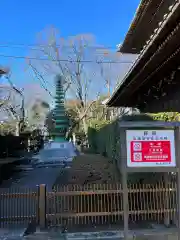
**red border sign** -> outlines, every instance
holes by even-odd
[[[171,163],[172,158],[171,153],[171,145],[170,141],[131,141],[130,147],[131,151],[131,162],[139,162],[146,163],[144,162],[165,163]]]

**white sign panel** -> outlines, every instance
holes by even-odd
[[[175,149],[174,130],[126,130],[127,162],[127,166],[130,167],[174,167],[176,166],[175,153]]]

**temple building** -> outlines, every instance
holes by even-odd
[[[160,112],[165,111],[180,112],[180,62],[179,63],[180,55],[180,2],[177,0],[142,0],[124,40],[119,49],[120,52],[125,53],[139,54],[139,55],[132,67],[120,81],[118,86],[109,100],[107,104],[110,107],[131,107],[140,109],[141,112]]]

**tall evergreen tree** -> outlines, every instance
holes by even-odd
[[[69,123],[68,117],[66,115],[64,101],[65,103],[65,96],[63,86],[63,81],[62,76],[58,75],[55,80],[56,82],[56,89],[55,102],[54,117],[53,117],[55,121],[55,129],[53,133],[52,134],[56,142],[63,142],[67,140],[65,139],[66,133]]]

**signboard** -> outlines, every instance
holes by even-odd
[[[172,130],[127,130],[126,133],[127,155],[127,166],[130,167],[166,167],[174,167],[176,166],[175,155],[175,148],[174,131]]]

